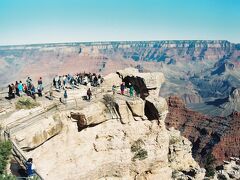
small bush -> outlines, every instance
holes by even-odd
[[[226,176],[222,174],[218,174],[217,178],[220,180],[227,180]]]
[[[131,147],[131,152],[135,153],[134,154],[134,157],[131,159],[134,161],[137,159],[142,160],[146,159],[148,155],[148,153],[144,148],[143,150],[142,145],[144,145],[144,144],[143,140],[139,139],[133,143]]]
[[[0,180],[17,180],[17,178],[15,176],[6,174],[1,174],[0,176]]]
[[[39,103],[33,100],[32,98],[28,97],[21,97],[17,100],[16,105],[16,109],[29,109],[39,106]]]
[[[215,161],[215,157],[211,154],[208,154],[206,158],[205,168],[206,170],[206,176],[209,177],[213,177],[215,174],[215,169],[214,165]]]
[[[11,151],[12,147],[10,142],[8,141],[3,141],[1,142],[0,143],[0,174],[4,174],[5,168],[6,170],[7,162],[11,153]]]
[[[139,139],[133,143],[131,147],[131,152],[136,152],[140,150],[141,149],[141,145],[145,144],[144,143],[141,139]]]
[[[180,142],[180,138],[174,136],[173,135],[170,139],[169,143],[170,145],[175,144],[179,142]]]
[[[138,150],[134,155],[133,160],[140,159],[138,160],[143,160],[147,158],[148,154],[148,152],[146,150],[141,148],[141,149]]]

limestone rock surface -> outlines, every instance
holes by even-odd
[[[27,150],[33,149],[37,147],[48,140],[49,139],[56,135],[60,133],[63,127],[62,121],[56,115],[55,117],[53,116],[43,119],[43,120],[36,123],[31,126],[27,127],[25,127],[23,131],[18,131],[15,133],[13,138],[14,138],[16,142],[22,149]]]

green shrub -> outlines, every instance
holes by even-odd
[[[218,174],[217,178],[220,180],[227,180],[226,176],[223,174]]]
[[[142,145],[144,145],[144,142],[140,139],[139,139],[133,143],[131,147],[131,152],[135,153],[134,154],[134,157],[131,159],[134,161],[137,159],[142,160],[146,159],[148,155],[148,153],[144,148],[143,150]]]
[[[33,98],[27,97],[21,97],[17,100],[16,105],[16,109],[29,109],[39,106],[40,104],[32,99]]]
[[[180,138],[173,136],[171,136],[170,139],[169,143],[170,145],[175,144],[179,142],[180,142]]]
[[[1,142],[0,143],[0,174],[4,174],[4,172],[6,168],[9,157],[10,156],[12,147],[10,142],[8,141],[3,141]]]
[[[139,139],[133,143],[131,147],[131,152],[136,152],[140,150],[141,149],[141,145],[145,144],[144,143],[141,139]]]
[[[0,180],[17,180],[17,178],[15,176],[6,174],[1,174],[0,176]]]
[[[215,158],[212,154],[208,154],[206,158],[205,168],[206,170],[206,176],[209,177],[213,177],[215,174],[215,165],[214,167]]]
[[[142,160],[146,159],[148,156],[148,152],[144,149],[140,149],[134,154],[133,161],[137,159]]]

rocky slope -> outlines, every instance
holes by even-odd
[[[240,137],[239,131],[240,127],[240,112],[234,112],[230,115],[226,117],[210,117],[197,112],[195,112],[187,108],[184,103],[180,98],[172,96],[168,99],[169,111],[166,120],[166,126],[170,128],[170,127],[174,127],[180,130],[183,136],[189,139],[193,144],[193,154],[197,161],[204,165],[206,158],[209,154],[213,154],[216,159],[216,164],[222,164],[224,160],[228,160],[232,157],[240,157],[240,141],[239,137]]]
[[[167,103],[164,98],[158,96],[160,87],[164,80],[163,73],[139,73],[134,69],[128,69],[106,76],[105,80],[101,87],[94,92],[94,97],[92,101],[88,102],[81,100],[68,101],[66,106],[62,105],[48,115],[46,114],[35,122],[31,121],[26,121],[21,117],[21,124],[28,124],[27,128],[18,128],[18,132],[11,135],[19,146],[26,150],[27,157],[32,157],[39,173],[46,179],[147,179],[155,180],[164,179],[175,179],[179,178],[190,179],[203,179],[205,172],[196,162],[192,157],[190,141],[180,135],[179,131],[173,129],[167,130],[164,122],[168,109]],[[146,82],[147,89],[141,89],[142,97],[132,97],[117,94],[113,97],[111,91],[112,81],[116,82],[126,81],[126,87],[129,80],[136,87],[141,82]],[[68,91],[70,99],[79,94],[82,88]],[[17,117],[15,113],[5,120],[5,124],[13,119],[12,117]],[[50,130],[45,124],[49,124],[54,129]],[[54,92],[56,96],[60,92]],[[40,142],[35,140],[40,138]],[[22,115],[18,113],[18,117]]]
[[[223,163],[225,164],[220,167],[218,167],[218,170],[214,178],[215,179],[240,179],[240,159],[238,158],[231,158],[230,161],[226,161]]]

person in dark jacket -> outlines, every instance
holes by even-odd
[[[11,85],[9,83],[8,88],[8,95],[9,99],[12,99],[13,97],[13,90]]]
[[[90,101],[92,94],[90,87],[89,89],[88,87],[87,94],[88,100]]]
[[[31,158],[29,158],[26,163],[26,168],[28,169],[26,169],[28,177],[31,177],[35,175],[35,167],[33,163],[33,159]]]
[[[122,95],[124,95],[125,85],[123,81],[120,86],[121,94]]]
[[[19,96],[20,96],[19,91],[18,84],[19,84],[17,80],[15,83],[15,84],[16,95]]]

